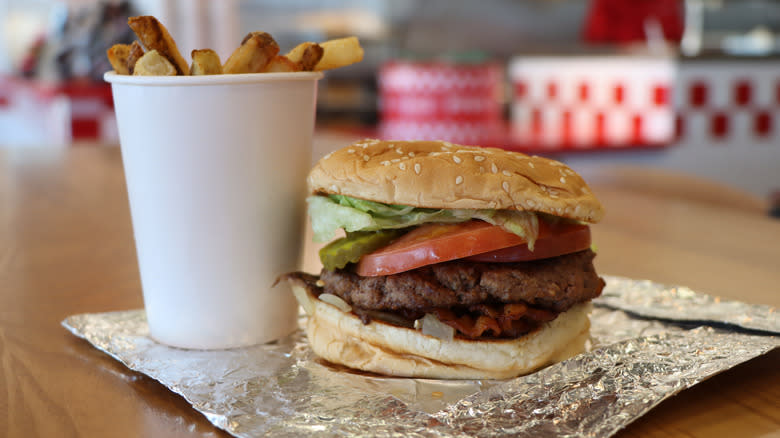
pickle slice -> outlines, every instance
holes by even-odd
[[[319,256],[324,268],[330,271],[343,268],[350,263],[356,263],[362,255],[372,252],[388,244],[393,240],[405,232],[405,230],[391,229],[385,230],[362,232],[356,232],[348,233],[346,237],[341,238],[334,241],[322,248],[319,252]]]

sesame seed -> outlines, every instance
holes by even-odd
[[[381,162],[381,165],[386,166],[390,165],[391,164],[390,161],[386,160]]]
[[[457,156],[453,156],[453,161],[456,163],[460,164],[463,161]]]
[[[322,158],[326,160],[328,159],[332,156],[333,152],[331,152],[327,154]]]
[[[492,163],[491,166],[492,173],[494,173],[494,174],[498,172],[498,169],[495,163]]]
[[[535,168],[534,164],[532,164],[534,163],[529,161],[528,163],[529,167],[534,168]]]
[[[365,162],[366,160],[366,162],[370,160],[370,156],[368,155],[363,155],[363,157],[362,157]]]
[[[485,157],[483,156],[478,155],[474,157],[474,160],[478,162],[481,162],[485,160]]]
[[[399,166],[400,170],[406,170],[406,166],[405,163],[400,163]]]
[[[463,177],[459,175],[458,175],[455,180],[455,184],[457,185],[462,183],[463,181]]]
[[[331,191],[336,192],[338,191],[338,187],[335,185],[331,185],[330,188]]]
[[[509,183],[507,181],[503,181],[505,182],[502,182],[502,188],[507,192],[509,192]]]
[[[529,200],[526,201],[526,205],[531,208],[533,208],[535,206],[535,202],[534,201],[529,199]]]
[[[505,170],[502,171],[503,175],[507,176],[511,176],[511,173],[509,171]]]
[[[347,152],[348,153],[352,154],[356,152],[355,151],[354,149],[348,149]]]
[[[414,169],[415,173],[419,175],[421,171],[421,165],[419,163],[415,163],[414,165]]]
[[[392,159],[391,161],[392,163],[396,163],[401,161],[401,159],[397,158],[396,159]]]
[[[415,153],[414,152],[410,152],[408,153],[409,157],[414,157],[415,155]]]
[[[560,179],[561,184],[562,183],[566,183],[566,181],[565,177],[562,176]]]
[[[403,154],[403,152],[401,148],[397,148],[396,151],[399,154]]]

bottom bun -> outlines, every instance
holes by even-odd
[[[537,330],[517,339],[475,340],[456,338],[450,341],[423,334],[418,330],[401,327],[375,320],[366,325],[354,314],[345,312],[334,306],[319,300],[300,282],[291,282],[299,300],[309,315],[306,330],[310,345],[315,354],[330,362],[365,371],[395,376],[448,379],[510,378],[529,373],[550,364],[561,361],[582,352],[589,335],[590,323],[589,319],[590,303],[577,304],[551,321],[542,324]]]

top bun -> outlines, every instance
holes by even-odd
[[[496,209],[509,209],[541,212],[591,223],[599,221],[604,213],[603,207],[580,176],[566,165],[554,160],[499,149],[457,145],[442,141],[387,141],[367,139],[328,154],[317,163],[308,176],[309,189],[316,194],[338,194],[377,202],[429,208]]]

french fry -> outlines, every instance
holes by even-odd
[[[144,51],[141,45],[138,41],[134,41],[130,46],[130,52],[126,62],[130,75],[134,74],[134,70],[136,62],[144,55]]]
[[[157,51],[162,56],[169,60],[176,70],[177,74],[185,75],[189,75],[189,67],[179,51],[178,47],[166,28],[153,16],[136,16],[128,18],[128,24],[135,33],[146,48],[151,51]]]
[[[133,75],[138,76],[173,76],[177,75],[177,71],[174,65],[165,57],[155,50],[151,50],[147,52],[135,63]]]
[[[127,66],[127,62],[130,52],[130,45],[124,44],[116,44],[107,49],[107,56],[110,63],[116,73],[122,75],[127,75],[131,74]]]
[[[113,68],[117,74],[132,75],[207,75],[250,73],[316,71],[329,70],[353,64],[362,60],[365,53],[356,36],[330,40],[320,44],[312,42],[301,43],[284,55],[280,55],[279,46],[270,34],[263,32],[251,32],[242,41],[240,45],[222,65],[218,55],[212,49],[192,50],[192,65],[187,65],[169,31],[154,16],[135,16],[128,19],[128,24],[140,41],[134,41],[131,45],[117,44],[108,49],[106,53]]]
[[[268,63],[263,71],[271,73],[286,72],[296,72],[301,71],[300,65],[291,61],[283,55],[277,55]]]
[[[313,71],[315,67],[323,57],[324,51],[323,47],[318,44],[314,44],[307,47],[304,51],[303,56],[299,63],[303,71]]]
[[[357,37],[352,37],[330,40],[320,44],[324,50],[322,57],[313,70],[319,71],[333,69],[353,64],[359,62],[363,59],[364,52]]]
[[[209,75],[222,74],[222,65],[218,55],[213,49],[203,49],[201,50],[193,50],[191,53],[192,61],[192,65],[190,69],[190,75]]]
[[[261,32],[252,32],[245,37],[241,44],[230,56],[223,66],[223,73],[229,74],[250,73],[262,72],[266,66],[279,52],[279,46],[269,33]]]

